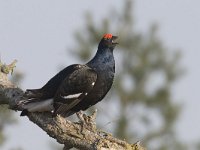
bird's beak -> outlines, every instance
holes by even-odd
[[[115,45],[119,43],[115,41],[119,38],[116,36],[112,36],[112,44],[116,44]]]

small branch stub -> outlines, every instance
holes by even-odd
[[[14,69],[16,66],[17,60],[14,60],[11,64],[7,65],[2,63],[1,61],[0,64],[0,68],[1,72],[7,74],[11,73],[12,74]]]

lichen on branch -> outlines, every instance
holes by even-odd
[[[7,74],[11,73],[12,74],[14,70],[14,69],[16,66],[17,60],[15,59],[11,64],[7,65],[1,62],[0,63],[0,68],[1,72]]]

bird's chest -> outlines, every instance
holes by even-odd
[[[109,79],[109,75],[111,75],[115,73],[115,61],[113,55],[108,54],[106,55],[104,56],[106,57],[101,57],[97,59],[98,64],[97,62],[94,67],[96,71],[99,75],[103,77],[108,77]]]
[[[115,65],[113,64],[105,64],[103,65],[104,64],[100,65],[102,67],[98,67],[96,70],[97,74],[97,80],[95,84],[94,90],[96,91],[96,94],[100,96],[100,97],[105,95],[108,92],[112,85],[114,77],[115,69]]]
[[[94,69],[97,74],[97,80],[95,84],[93,89],[90,94],[93,98],[93,95],[99,99],[103,98],[107,92],[108,92],[112,85],[114,77],[115,69],[115,63],[114,58],[112,54],[113,53],[105,53],[103,58],[101,55],[97,55],[94,60],[95,61],[90,62],[89,65],[92,69]]]

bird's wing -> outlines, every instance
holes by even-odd
[[[97,74],[94,70],[89,67],[85,65],[77,65],[76,69],[65,78],[59,88],[54,98],[54,114],[60,114],[64,116],[64,115],[68,112],[76,105],[85,97],[88,95],[93,88],[97,79]]]
[[[48,81],[42,88],[38,89],[27,89],[24,95],[25,99],[20,100],[18,103],[18,105],[24,109],[24,110],[21,115],[26,115],[27,110],[28,111],[33,112],[40,111],[47,111],[47,109],[53,110],[50,108],[54,107],[52,105],[52,100],[55,96],[55,95],[59,88],[66,78],[70,76],[73,72],[79,68],[79,66],[78,64],[74,64],[65,68]]]
[[[26,103],[42,101],[48,99],[53,98],[55,96],[56,92],[63,81],[67,76],[68,75],[72,73],[73,71],[77,69],[78,64],[74,64],[67,67],[62,70],[49,80],[42,88],[38,89],[27,89],[24,96],[25,97],[28,99],[24,102]]]

